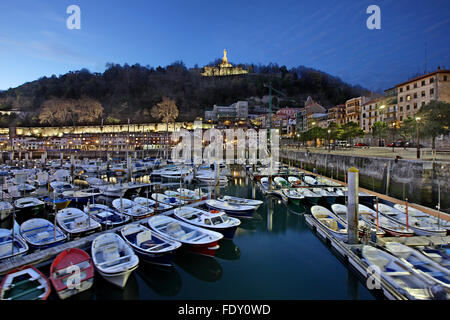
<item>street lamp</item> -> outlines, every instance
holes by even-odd
[[[328,132],[328,152],[330,152],[330,135],[331,131],[329,128],[327,132]]]
[[[420,117],[416,117],[417,127],[417,159],[420,159],[420,145],[419,128],[419,123],[421,119]]]

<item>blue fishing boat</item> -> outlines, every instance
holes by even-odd
[[[181,245],[181,243],[177,241],[167,239],[162,236],[139,224],[133,224],[123,227],[120,232],[122,236],[125,240],[133,249],[139,258],[149,263],[166,266],[172,266],[173,254]]]
[[[27,244],[18,233],[13,235],[11,230],[5,229],[0,229],[0,261],[8,258],[15,257],[19,257],[27,253],[29,249]]]
[[[100,223],[104,228],[111,227],[116,227],[126,223],[130,221],[131,217],[125,214],[122,214],[116,210],[109,207],[105,205],[99,204],[91,204],[84,207],[84,212],[92,217]]]
[[[20,233],[25,240],[31,248],[38,249],[43,249],[55,246],[67,240],[67,236],[63,232],[63,231],[50,222],[44,219],[38,218],[34,218],[24,222],[20,227]]]

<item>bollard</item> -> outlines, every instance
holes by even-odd
[[[358,223],[359,189],[359,170],[353,167],[348,170],[348,195],[347,216],[347,220],[348,244],[358,244]]]

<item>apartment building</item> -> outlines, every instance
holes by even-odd
[[[327,112],[327,117],[328,125],[333,122],[339,125],[341,125],[345,123],[345,104],[342,104],[329,108]]]
[[[345,123],[351,122],[355,122],[361,126],[361,106],[370,100],[370,98],[369,97],[361,96],[362,97],[357,97],[347,100],[345,104]]]
[[[398,120],[402,121],[408,117],[413,117],[419,111],[421,107],[433,100],[448,102],[450,103],[450,70],[442,69],[438,68],[436,71],[422,75],[397,85],[398,109]]]

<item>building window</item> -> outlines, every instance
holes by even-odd
[[[433,83],[434,83],[434,78],[430,78],[430,84]]]
[[[400,112],[403,112],[403,106],[400,107]]]
[[[422,101],[422,107],[425,106],[425,101]]]
[[[400,116],[400,121],[404,120],[403,119],[403,116]]]
[[[414,103],[414,109],[417,109],[417,103]]]
[[[443,81],[447,81],[447,75],[444,75],[443,77]]]
[[[406,109],[409,110],[410,110],[410,105],[407,105]]]
[[[407,101],[410,101],[411,100],[411,96],[409,95],[407,95],[406,98]]]
[[[424,79],[421,83],[422,86],[425,86],[425,81]]]
[[[434,89],[432,89],[434,88],[430,89],[430,95],[433,95],[434,93]]]
[[[422,91],[421,94],[422,97],[425,97],[426,96],[425,91]]]
[[[400,97],[400,100],[398,101],[403,102],[403,97]]]
[[[414,88],[417,88],[417,83],[414,83]]]
[[[410,86],[408,84],[406,87],[406,90],[410,90]]]
[[[417,99],[417,93],[414,93],[414,99]]]
[[[400,88],[400,92],[403,92],[403,88]]]

